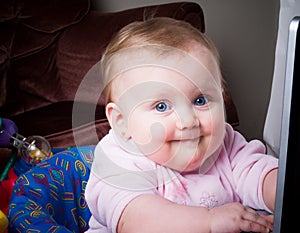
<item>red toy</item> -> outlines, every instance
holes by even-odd
[[[8,208],[10,200],[11,192],[16,179],[17,179],[17,175],[14,173],[14,169],[12,167],[9,171],[7,178],[7,179],[0,181],[0,194],[1,192],[0,201],[0,209],[6,216],[8,213]]]

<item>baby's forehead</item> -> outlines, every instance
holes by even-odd
[[[135,69],[154,67],[176,72],[189,79],[197,85],[202,85],[203,80],[216,82],[217,85],[220,84],[220,79],[218,69],[218,65],[213,55],[206,49],[202,47],[194,47],[188,51],[166,46],[156,45],[149,45],[145,46],[137,46],[124,49],[110,56],[107,60],[107,68],[105,71],[105,75],[108,82],[112,81],[117,77],[123,76],[126,77],[124,74]]]

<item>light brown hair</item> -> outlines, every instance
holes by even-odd
[[[217,49],[209,38],[204,34],[187,22],[166,17],[157,17],[142,21],[137,21],[129,24],[121,29],[113,38],[106,48],[101,60],[101,69],[104,76],[105,76],[106,70],[109,65],[110,61],[108,61],[113,55],[124,49],[138,46],[155,45],[161,45],[175,48],[188,52],[190,48],[191,43],[195,43],[199,44],[209,51],[214,57],[219,69],[219,55]],[[111,82],[106,84],[104,91],[106,103],[111,102]],[[221,82],[223,82],[221,75],[220,76]],[[107,81],[112,79],[106,78]],[[218,71],[219,75],[222,72]]]

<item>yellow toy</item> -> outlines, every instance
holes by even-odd
[[[0,210],[0,233],[4,233],[7,232],[8,222],[8,220],[5,214]]]

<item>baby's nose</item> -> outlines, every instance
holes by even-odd
[[[178,119],[177,117],[176,127],[181,130],[186,129],[192,128],[196,126],[199,126],[199,120],[196,115],[194,109],[186,108],[184,109],[180,109],[182,110],[177,112]]]

